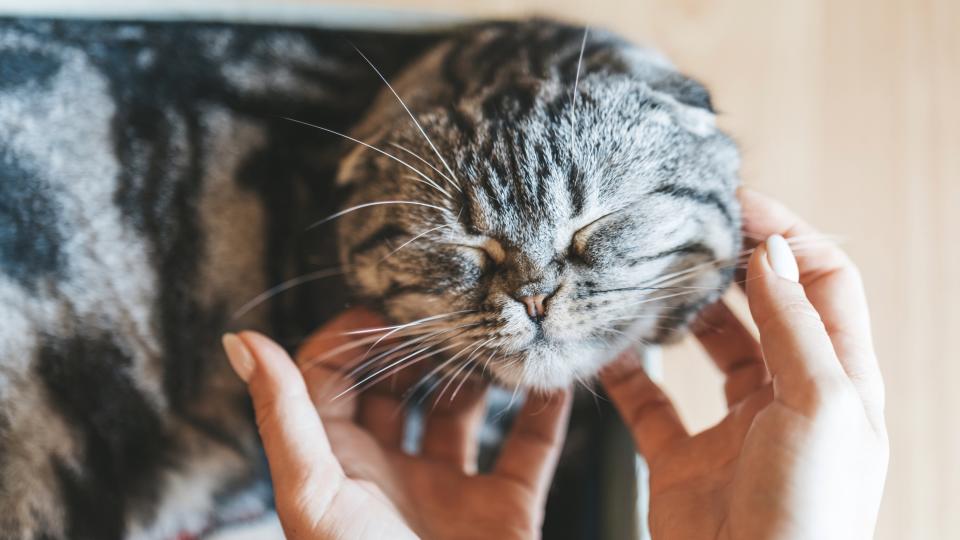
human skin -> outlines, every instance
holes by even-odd
[[[320,362],[307,361],[346,344],[348,330],[383,326],[383,322],[366,311],[350,310],[323,328],[299,352],[295,364],[278,344],[255,332],[224,336],[224,344],[235,370],[248,384],[273,481],[278,515],[288,540],[324,539],[487,538],[518,539],[539,537],[547,493],[564,437],[570,406],[569,392],[529,396],[517,417],[491,474],[476,474],[477,437],[483,416],[484,388],[472,383],[464,386],[454,399],[440,398],[428,416],[420,454],[410,455],[401,448],[403,421],[397,414],[403,407],[399,390],[409,386],[402,381],[388,381],[368,390],[336,397],[353,383],[342,368],[354,356],[346,352]],[[301,372],[296,365],[313,366]]]
[[[759,342],[723,303],[711,307],[697,336],[719,369],[726,374],[725,394],[730,412],[717,425],[693,436],[686,431],[667,395],[643,372],[636,357],[628,354],[604,370],[600,379],[625,420],[650,470],[650,527],[653,539],[865,539],[873,537],[888,461],[888,439],[883,416],[884,389],[871,338],[867,306],[859,273],[847,256],[829,242],[809,242],[817,233],[784,207],[758,193],[742,190],[739,196],[745,213],[745,236],[768,239],[756,247],[748,263],[745,284],[751,315],[759,331]],[[805,247],[794,256],[784,239],[806,238]]]
[[[696,336],[726,378],[727,416],[711,429],[690,436],[666,394],[646,376],[635,353],[626,353],[600,373],[601,382],[621,413],[650,469],[650,528],[654,539],[864,539],[872,537],[884,484],[889,450],[883,415],[884,389],[870,335],[869,318],[859,273],[845,254],[827,242],[810,242],[794,256],[787,241],[817,236],[815,231],[782,206],[758,194],[741,189],[746,237],[767,238],[750,256],[744,284],[759,341],[722,302],[709,308]],[[555,466],[569,410],[569,396],[532,397],[521,412],[492,475],[474,475],[477,430],[482,417],[482,389],[470,386],[457,400],[439,404],[429,420],[421,454],[413,457],[400,451],[400,427],[394,416],[401,403],[389,385],[339,400],[330,399],[349,386],[340,369],[347,358],[339,356],[302,373],[281,348],[263,336],[248,332],[224,338],[234,369],[248,382],[274,481],[278,512],[288,538],[538,538],[547,489]],[[319,332],[298,355],[300,364],[342,344],[347,330],[381,324],[368,313],[352,310]]]

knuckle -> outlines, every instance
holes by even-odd
[[[536,447],[551,447],[557,443],[557,438],[548,433],[538,430],[525,430],[517,435],[517,441],[520,443],[524,443]]]
[[[663,393],[657,393],[641,401],[631,408],[627,419],[628,425],[634,426],[639,425],[652,415],[659,413],[672,413],[672,404]]]
[[[815,415],[840,413],[845,415],[845,411],[853,410],[859,402],[855,391],[849,383],[839,376],[823,374],[814,374],[807,381],[806,390],[804,394],[807,410]]]
[[[845,262],[841,268],[840,272],[844,279],[852,283],[858,284],[858,285],[862,283],[862,273],[858,266],[855,265],[852,260],[845,256]]]
[[[261,437],[265,438],[278,420],[278,414],[275,397],[256,403],[254,410],[256,424]]]
[[[810,330],[825,331],[825,326],[818,312],[805,300],[791,300],[773,310],[758,326],[761,336],[786,333],[791,334],[799,330]]]
[[[807,319],[811,319],[812,321],[822,325],[822,322],[819,314],[809,301],[804,298],[792,298],[775,311],[780,317],[784,317],[792,319],[797,318],[802,320]]]

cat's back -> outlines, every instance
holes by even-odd
[[[380,69],[392,73],[440,38],[434,35],[409,35],[197,23],[152,23],[0,19],[0,538],[164,538],[263,509],[270,495],[251,496],[263,478],[257,470],[259,452],[238,384],[225,368],[216,340],[233,325],[264,328],[292,338],[325,315],[312,308],[310,294],[283,298],[236,321],[231,318],[245,301],[284,280],[316,270],[316,238],[305,237],[304,227],[335,205],[329,182],[343,147],[341,141],[283,119],[297,118],[345,131],[360,115],[382,84],[353,50],[353,43],[378,60]]]

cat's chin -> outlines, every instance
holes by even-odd
[[[592,379],[601,368],[616,356],[616,352],[607,347],[599,347],[586,344],[560,344],[542,343],[491,364],[489,372],[498,383],[508,387],[518,387],[536,390],[546,391],[568,388],[576,382]]]

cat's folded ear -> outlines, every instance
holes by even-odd
[[[344,143],[344,157],[341,161],[337,172],[335,181],[337,186],[346,186],[351,184],[361,175],[359,168],[362,163],[361,159],[365,153],[372,151],[362,144],[353,143],[352,147]]]
[[[646,82],[650,89],[661,97],[673,110],[673,117],[682,127],[699,136],[704,137],[716,132],[715,113],[708,90],[699,82],[673,70],[657,70],[654,76],[648,78]]]
[[[711,114],[715,114],[710,95],[706,87],[696,80],[674,71],[667,71],[660,77],[653,80],[648,83],[652,90],[670,95],[679,103],[705,110]]]

